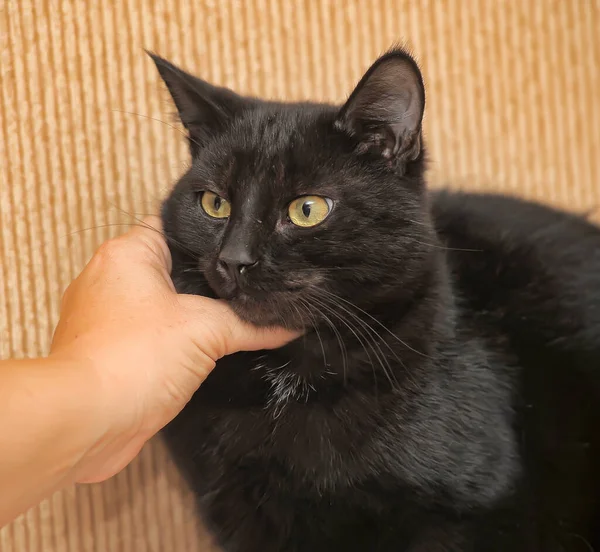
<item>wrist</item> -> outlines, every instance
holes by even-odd
[[[5,516],[22,512],[60,488],[75,481],[75,473],[78,465],[90,449],[101,439],[105,429],[101,414],[101,403],[95,395],[94,382],[90,380],[84,367],[79,363],[52,358],[0,362],[0,450],[10,450],[11,454],[1,458],[0,487],[3,491],[0,523],[8,521]]]
[[[117,473],[137,454],[143,445],[155,432],[144,431],[143,420],[139,412],[139,400],[132,392],[127,376],[121,381],[116,373],[128,374],[126,370],[109,370],[118,366],[109,355],[98,358],[91,358],[75,348],[52,353],[48,360],[59,363],[62,367],[67,388],[81,389],[82,399],[77,406],[83,409],[81,415],[86,421],[88,430],[84,430],[76,440],[79,445],[70,456],[68,464],[68,482],[86,483],[99,482]]]
[[[54,458],[54,467],[57,475],[68,478],[76,467],[108,430],[103,410],[104,402],[100,385],[86,361],[67,358],[51,354],[48,358],[35,360],[35,366],[24,372],[24,378],[30,381],[34,380],[31,397],[37,406],[40,416],[45,414],[52,423],[54,429],[49,430],[49,435],[54,435],[53,454],[49,452],[49,459]]]

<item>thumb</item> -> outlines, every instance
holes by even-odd
[[[272,349],[281,347],[302,335],[300,331],[293,331],[279,327],[258,327],[250,325],[242,321],[232,313],[232,319],[230,323],[229,339],[225,342],[226,350],[225,355],[240,351],[252,351],[264,349]]]
[[[194,311],[194,316],[190,317],[200,325],[194,329],[195,323],[188,327],[191,332],[206,335],[209,329],[209,341],[204,343],[207,348],[205,352],[215,360],[224,356],[241,351],[252,351],[278,348],[301,336],[303,332],[296,330],[291,330],[280,327],[257,327],[241,320],[224,301],[197,296],[185,295],[179,297],[181,302],[185,303],[187,307]]]

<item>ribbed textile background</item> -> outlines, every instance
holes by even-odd
[[[123,230],[134,216],[152,211],[187,163],[184,139],[172,126],[171,105],[143,48],[149,48],[212,81],[244,92],[284,99],[343,100],[370,62],[394,42],[406,40],[423,64],[428,93],[426,132],[430,149],[432,183],[472,188],[503,190],[582,211],[600,205],[600,2],[595,0],[377,0],[175,0],[168,2],[153,0],[0,0],[0,358],[32,356],[47,352],[62,291],[103,239]],[[194,519],[190,500],[161,445],[155,441],[126,472],[104,484],[80,487],[59,493],[0,532],[0,552],[187,552],[209,548]]]

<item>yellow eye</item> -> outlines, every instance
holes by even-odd
[[[317,225],[323,221],[330,213],[333,203],[330,199],[318,196],[303,196],[295,200],[289,205],[288,212],[289,217],[292,223],[301,227],[312,227]]]
[[[229,202],[212,192],[205,191],[202,195],[201,204],[204,211],[210,216],[214,218],[226,218],[230,216],[231,207]]]

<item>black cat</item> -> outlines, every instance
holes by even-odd
[[[305,330],[305,336],[277,351],[238,354],[223,359],[181,414],[164,430],[167,441],[197,496],[202,515],[225,552],[354,552],[515,551],[540,552],[600,550],[600,229],[576,216],[510,198],[449,192],[427,193],[424,179],[425,153],[421,132],[425,95],[418,64],[405,52],[396,48],[374,62],[343,106],[277,103],[242,97],[198,79],[152,55],[189,133],[192,164],[163,206],[164,227],[173,254],[173,278],[179,292],[225,298],[243,319],[259,325],[277,324]]]

